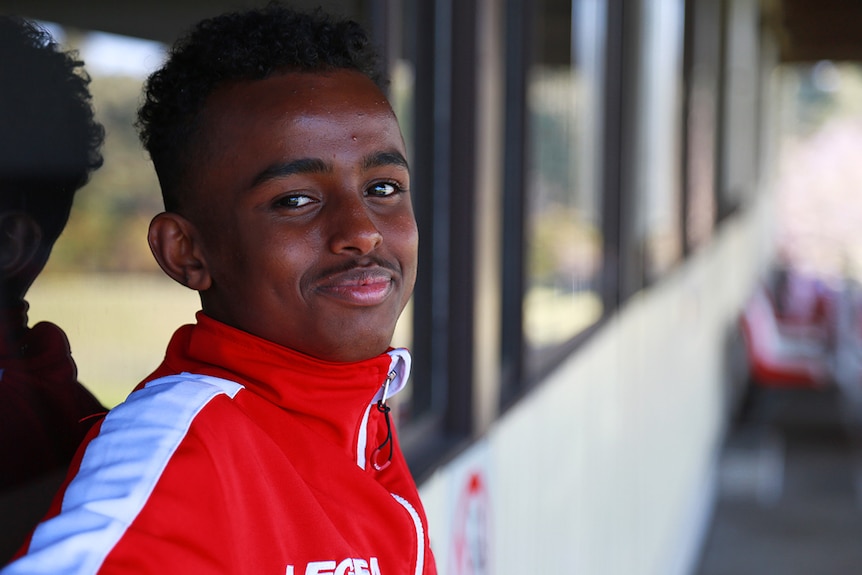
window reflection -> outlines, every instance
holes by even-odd
[[[683,0],[667,0],[660,2],[642,2],[640,25],[640,44],[638,68],[638,100],[636,105],[637,143],[635,193],[638,204],[636,219],[643,258],[645,281],[650,284],[669,269],[681,257],[681,164],[682,50]]]
[[[66,330],[81,381],[109,408],[123,400],[133,386],[160,363],[169,337],[180,324],[193,321],[199,302],[197,295],[163,276],[149,251],[146,238],[149,221],[162,207],[158,184],[151,163],[139,143],[134,124],[145,75],[162,63],[164,46],[147,41],[50,25],[65,49],[77,49],[92,79],[90,86],[96,118],[105,126],[104,165],[76,195],[69,221],[55,248],[45,269],[28,293],[31,325],[43,319],[55,322]]]
[[[597,321],[603,312],[600,288],[603,238],[599,173],[602,144],[601,134],[603,61],[605,7],[600,1],[562,2],[558,0],[546,0],[535,10],[538,19],[539,58],[530,71],[528,90],[529,155],[527,180],[526,289],[524,304],[524,331],[528,348],[536,349],[564,343]]]

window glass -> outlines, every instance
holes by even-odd
[[[527,100],[528,152],[526,180],[526,276],[523,306],[525,342],[529,353],[566,343],[598,320],[603,312],[601,289],[601,268],[603,255],[602,204],[600,173],[602,149],[604,30],[605,10],[603,1],[580,1],[544,0],[535,8],[536,24],[537,59],[528,72]]]
[[[163,61],[165,47],[158,43],[98,32],[90,32],[50,24],[46,27],[64,49],[77,49],[88,71],[96,119],[105,126],[106,137],[102,152],[105,163],[76,194],[70,218],[51,255],[47,265],[27,294],[30,326],[42,320],[56,323],[67,333],[80,380],[109,408],[124,399],[133,386],[160,363],[169,337],[179,324],[191,322],[199,305],[197,294],[176,284],[161,272],[149,251],[146,238],[149,221],[162,207],[158,183],[147,155],[140,144],[133,126],[144,78]]]
[[[685,191],[687,198],[685,217],[685,239],[688,250],[693,250],[706,244],[712,235],[717,212],[715,187],[716,177],[716,156],[719,83],[720,48],[720,34],[721,8],[718,0],[702,0],[696,2],[689,0],[686,7],[686,22],[687,78],[687,99],[685,137]]]
[[[758,146],[758,102],[759,57],[752,56],[759,53],[758,37],[759,3],[754,0],[730,0],[727,5],[727,24],[724,53],[724,79],[723,128],[721,184],[719,200],[720,215],[724,216],[731,212],[752,195],[755,188]]]
[[[644,266],[644,280],[648,284],[656,280],[678,260],[681,254],[681,177],[682,43],[684,6],[682,0],[667,0],[660,2],[642,2],[639,36],[640,40],[636,113],[636,147],[634,193],[637,208],[634,219]]]

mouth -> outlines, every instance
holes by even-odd
[[[393,273],[385,268],[377,267],[365,268],[359,267],[327,276],[317,285],[317,292],[355,306],[372,306],[381,304],[387,299],[394,289],[395,283]]]

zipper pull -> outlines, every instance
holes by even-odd
[[[371,461],[374,469],[378,471],[382,471],[390,465],[393,454],[392,433],[390,415],[391,408],[387,404],[389,386],[398,374],[393,370],[388,374],[385,382],[381,399],[377,402],[376,407],[379,412],[383,413],[387,430],[386,439],[372,452]],[[380,455],[382,451],[388,445],[388,455],[383,463],[379,463]]]

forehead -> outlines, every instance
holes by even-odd
[[[325,73],[286,72],[260,80],[235,82],[219,87],[208,99],[198,121],[199,130],[190,143],[189,158],[185,174],[187,200],[194,202],[203,191],[209,200],[216,194],[228,197],[251,186],[257,176],[269,166],[301,159],[319,159],[327,165],[354,168],[361,163],[360,157],[367,157],[378,152],[397,152],[406,157],[403,140],[397,120],[385,96],[370,78],[353,70],[337,70]]]
[[[240,145],[254,145],[255,141],[285,138],[298,132],[315,131],[322,137],[343,132],[375,134],[377,139],[396,139],[403,145],[397,121],[386,97],[371,79],[358,72],[350,70],[337,70],[323,73],[287,72],[260,80],[230,83],[217,89],[207,101],[202,116],[202,146],[233,148]],[[293,147],[302,146],[315,147],[321,139],[291,142]]]

